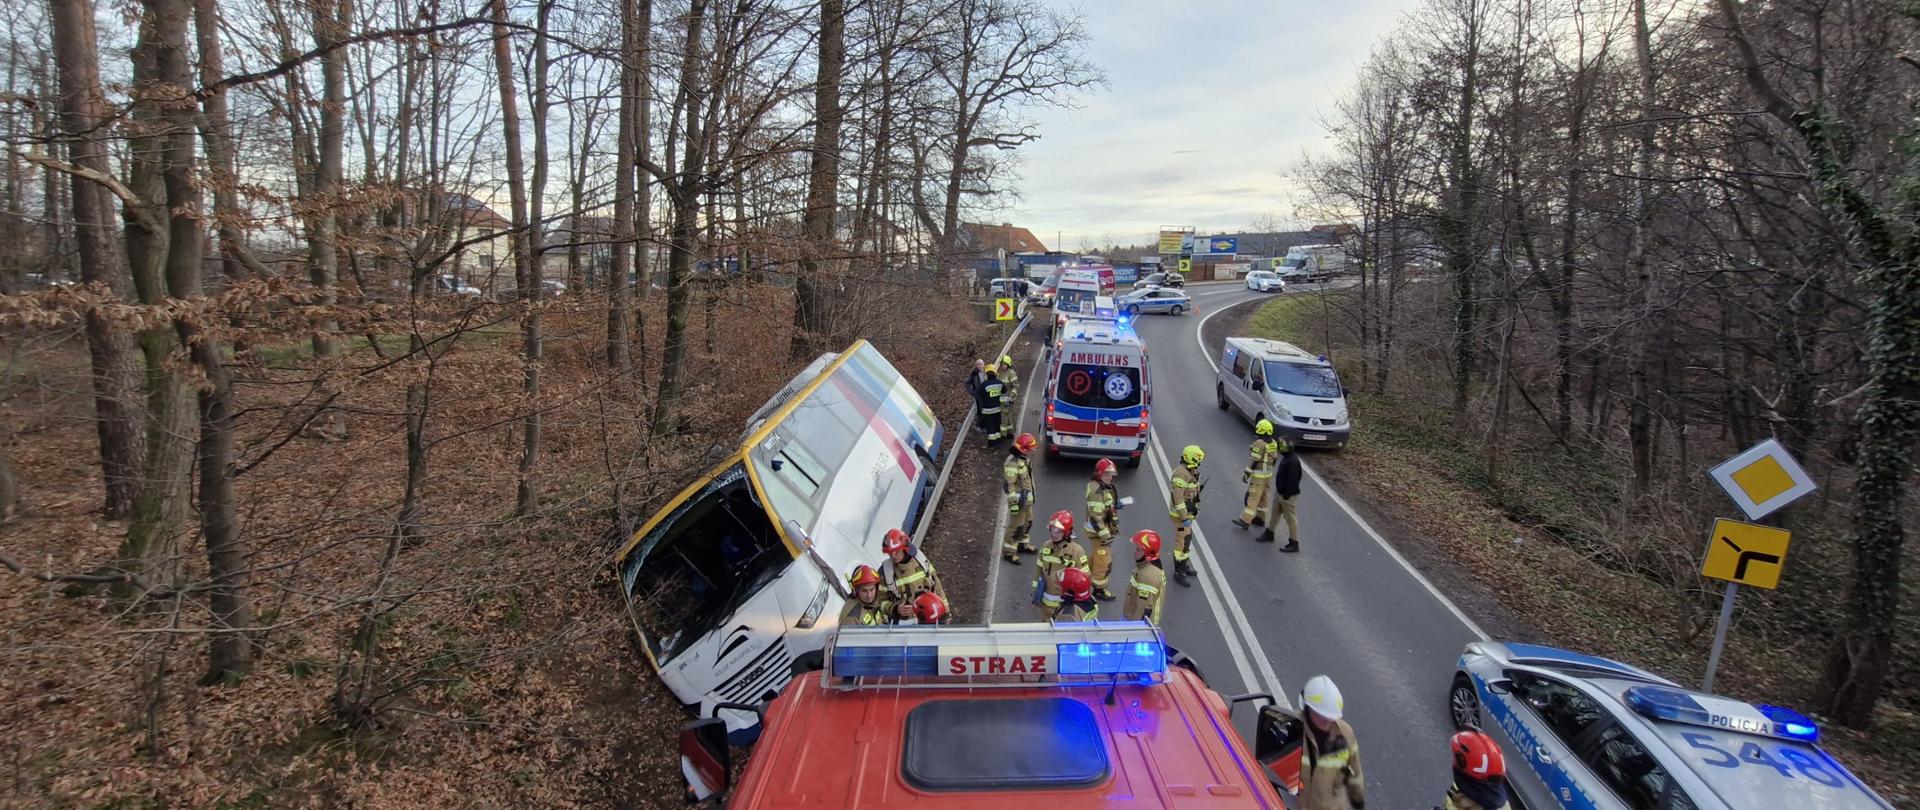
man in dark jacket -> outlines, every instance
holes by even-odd
[[[970,400],[978,401],[980,388],[984,386],[986,365],[984,360],[976,359],[974,364],[963,384],[968,394]],[[986,433],[984,424],[977,417],[973,429],[977,432]]]
[[[1278,549],[1290,553],[1299,551],[1299,532],[1296,509],[1297,499],[1301,491],[1302,465],[1296,449],[1283,439],[1278,439],[1280,454],[1273,479],[1277,501],[1276,509],[1284,520],[1288,533],[1288,541]],[[1273,542],[1276,538],[1273,525],[1279,521],[1269,521],[1269,525],[1259,540],[1263,542]]]

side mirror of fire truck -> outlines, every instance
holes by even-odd
[[[751,712],[759,718],[754,729],[764,728],[765,705],[732,703],[719,703],[712,709],[715,716],[695,721],[682,727],[680,737],[681,771],[686,787],[684,798],[688,804],[699,804],[712,801],[717,804],[725,801],[732,774],[731,749],[726,721],[716,715],[723,710]]]
[[[1296,715],[1275,705],[1261,707],[1256,729],[1255,757],[1260,761],[1270,780],[1276,787],[1291,794],[1297,794],[1302,787],[1300,776],[1301,769],[1303,721]]]
[[[718,718],[707,718],[690,723],[683,727],[680,734],[681,772],[686,785],[684,797],[688,804],[696,804],[714,800],[723,800],[730,785],[731,771],[731,757],[725,721]]]

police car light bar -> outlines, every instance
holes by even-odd
[[[1692,693],[1669,687],[1648,685],[1628,688],[1623,695],[1629,706],[1639,714],[1654,720],[1673,722],[1810,743],[1817,741],[1818,730],[1813,721],[1794,711],[1777,706],[1755,705],[1722,697]]]
[[[1057,681],[1063,676],[1164,676],[1166,669],[1165,641],[1159,629],[1150,623],[1121,621],[1059,626],[1037,623],[960,626],[842,626],[829,645],[826,676],[831,679],[870,678],[914,678],[967,683],[995,676],[1022,676],[1021,683],[1032,681],[1034,675]]]

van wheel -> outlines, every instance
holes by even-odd
[[[1218,408],[1223,411],[1228,409],[1229,404],[1224,395],[1224,386],[1220,383],[1216,383],[1216,395]]]
[[[1177,316],[1183,314],[1184,310],[1180,305],[1175,305],[1170,308],[1170,314]]]
[[[1141,461],[1141,454],[1130,455],[1125,465],[1129,468],[1139,468]]]

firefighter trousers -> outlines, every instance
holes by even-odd
[[[1097,590],[1107,590],[1112,564],[1110,548],[1112,544],[1112,532],[1093,529],[1088,532],[1093,548],[1089,555],[1089,572],[1093,587]]]
[[[1002,424],[1002,412],[998,407],[991,411],[983,410],[979,412],[979,420],[980,428],[986,435],[988,442],[998,442],[1004,435]]]
[[[1175,538],[1173,553],[1173,558],[1177,564],[1184,565],[1189,564],[1191,537],[1192,539],[1192,519],[1176,519]]]
[[[1270,522],[1271,518],[1270,496],[1271,492],[1271,477],[1250,477],[1244,507],[1239,518],[1242,523],[1251,523],[1257,520],[1262,523]]]
[[[1011,556],[1018,554],[1021,545],[1028,543],[1033,511],[1031,507],[1024,509],[1017,509],[1009,507],[1006,529],[1002,544],[1002,554]],[[1025,500],[1031,501],[1030,497]]]

